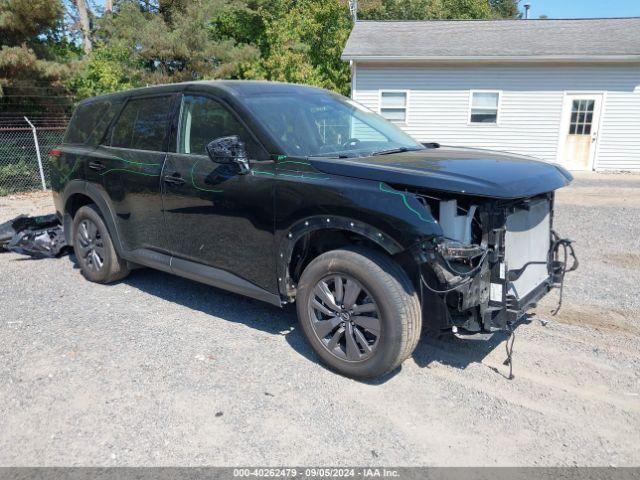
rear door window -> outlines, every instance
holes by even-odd
[[[152,151],[164,151],[168,130],[172,100],[172,96],[158,96],[160,97],[143,98],[131,100],[126,104],[112,131],[111,142],[112,147]]]

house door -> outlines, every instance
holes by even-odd
[[[563,144],[561,162],[568,170],[592,170],[597,145],[603,94],[598,94],[573,95],[566,96],[564,107],[562,134]]]

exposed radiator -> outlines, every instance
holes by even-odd
[[[548,269],[546,264],[550,245],[550,200],[543,199],[531,203],[528,209],[519,209],[507,218],[505,242],[505,258],[507,267],[510,271],[519,269],[529,262],[542,262],[546,263],[529,265],[521,276],[513,282],[508,293],[519,299],[523,298],[546,280],[549,276]]]

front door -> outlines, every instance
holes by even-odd
[[[169,153],[162,175],[163,207],[166,222],[165,249],[175,257],[227,271],[273,293],[277,292],[277,287],[274,245],[274,179],[272,175],[241,174],[235,164],[216,164],[206,154],[205,145],[218,137],[237,135],[246,145],[249,161],[253,167],[260,166],[259,170],[276,172],[274,164],[234,114],[225,106],[213,98],[197,95],[185,95],[182,100],[178,128],[176,153]]]
[[[593,170],[594,160],[598,138],[598,131],[600,123],[600,114],[602,107],[602,94],[589,94],[577,95],[567,95],[565,99],[562,138],[561,164],[570,170]]]

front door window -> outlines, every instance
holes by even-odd
[[[230,111],[218,102],[210,98],[199,96],[185,96],[182,103],[179,126],[178,141],[178,153],[192,155],[206,155],[206,145],[213,140],[222,137],[236,135],[244,142],[250,158],[255,159],[258,154],[257,146],[248,132]]]

